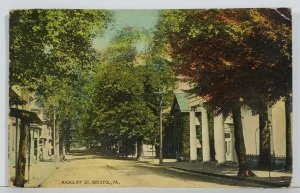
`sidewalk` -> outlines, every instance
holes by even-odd
[[[200,162],[178,162],[174,159],[164,159],[164,163],[163,163],[162,167],[167,167],[184,171],[194,173],[215,177],[220,178],[242,181],[274,187],[289,187],[291,182],[292,174],[291,172],[281,171],[268,171],[252,170],[256,176],[252,177],[242,178],[237,176],[238,170],[238,165],[236,164],[230,163],[218,164],[214,162],[208,162],[204,163]],[[159,165],[159,159],[144,158],[140,160],[152,164]]]
[[[54,161],[50,160],[52,161],[42,161],[38,163],[32,163],[30,166],[29,181],[28,178],[28,169],[26,166],[25,177],[26,181],[27,181],[24,186],[24,187],[29,188],[34,188],[39,187],[41,183],[47,179],[49,175],[51,175],[59,165],[59,162],[57,165]],[[14,174],[15,170],[13,169],[10,170],[11,174],[11,178],[14,178]],[[14,186],[12,184],[12,181],[10,181],[10,186]]]
[[[26,188],[32,188],[39,187],[42,183],[44,181],[54,172],[56,168],[58,168],[60,163],[56,163],[53,161],[44,161],[32,165],[30,168],[30,179],[25,185]]]

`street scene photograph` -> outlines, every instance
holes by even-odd
[[[293,166],[292,143],[293,123],[292,58],[292,21],[291,10],[287,8],[237,8],[233,9],[167,9],[103,10],[81,9],[35,9],[11,10],[9,17],[9,56],[8,153],[8,178],[10,187],[35,188],[87,188],[91,187],[106,188],[122,188],[126,187],[147,188],[237,188],[241,187],[260,188],[274,188],[291,187]]]

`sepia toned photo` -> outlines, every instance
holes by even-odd
[[[11,10],[9,18],[9,98],[8,143],[8,178],[10,187],[76,188],[101,187],[121,188],[126,187],[207,188],[232,188],[247,187],[274,188],[289,187],[292,179],[292,132],[293,128],[292,55],[292,23],[291,10],[287,8],[243,8],[237,9],[190,9],[144,10],[43,9]]]

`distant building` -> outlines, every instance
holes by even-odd
[[[143,155],[141,156],[146,157],[156,157],[155,146],[153,145],[147,144],[143,144]]]

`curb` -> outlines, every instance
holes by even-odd
[[[274,187],[279,188],[277,187],[285,188],[290,187],[290,183],[288,182],[271,182],[254,179],[238,177],[239,176],[229,176],[221,174],[209,173],[211,172],[197,171],[191,170],[175,167],[169,167],[171,168],[184,171],[187,172],[209,176],[221,178],[225,179],[238,180],[236,181],[248,182],[262,185]]]

